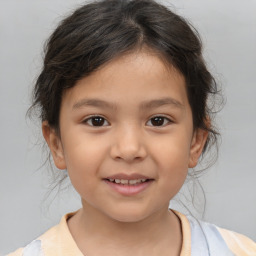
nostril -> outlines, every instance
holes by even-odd
[[[112,158],[116,160],[120,160],[128,162],[137,161],[139,161],[143,159],[147,156],[147,152],[145,147],[139,138],[128,139],[129,136],[122,135],[124,136],[119,140],[118,140],[112,145],[110,153]]]

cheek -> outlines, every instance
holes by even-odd
[[[164,192],[170,194],[170,191],[175,194],[180,189],[184,182],[186,178],[188,171],[188,167],[190,155],[190,144],[188,143],[189,139],[184,134],[181,136],[177,136],[171,137],[171,136],[162,141],[162,143],[157,143],[155,149],[155,156],[156,156],[155,160],[158,165],[159,176],[160,180],[163,184]],[[161,152],[161,154],[157,154],[157,152]]]
[[[79,166],[83,168],[90,168],[91,165],[96,167],[95,162],[98,162],[99,160],[104,154],[107,150],[107,144],[105,140],[100,136],[91,136],[83,132],[75,130],[72,134],[70,133],[67,138],[62,138],[66,163],[68,167],[72,168],[74,164],[79,168]]]
[[[162,194],[167,196],[169,201],[170,200],[179,192],[185,181],[188,173],[188,168],[187,163],[182,162],[180,158],[171,155],[168,157],[166,157],[165,165],[160,168],[161,172],[162,173],[159,173],[160,177],[159,181],[161,184],[162,191],[161,192]]]
[[[161,161],[159,175],[161,175],[166,181],[167,179],[170,186],[181,186],[178,184],[183,184],[186,178],[188,171],[188,155],[186,152],[182,152],[182,151],[178,153],[170,150],[168,156],[167,154],[163,154],[161,158]]]
[[[80,135],[78,139],[74,136],[72,136],[72,140],[67,140],[63,139],[64,156],[67,168],[71,181],[73,185],[78,191],[82,189],[86,189],[86,187],[94,182],[94,178],[100,178],[99,172],[102,164],[107,153],[107,149],[102,142],[102,140],[95,138],[88,138],[86,135],[83,139]]]
[[[188,169],[188,165],[190,156],[190,145],[191,137],[189,136],[185,133],[174,133],[173,131],[173,137],[172,135],[168,135],[164,137],[159,140],[155,140],[150,144],[154,146],[150,150],[155,152],[151,154],[154,155],[157,162],[166,166],[168,166],[173,169],[177,169],[175,167],[178,169],[182,168]]]

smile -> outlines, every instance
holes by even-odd
[[[148,180],[146,179],[136,179],[130,180],[126,179],[128,180],[122,179],[108,179],[109,181],[117,184],[128,185],[135,185],[146,182]]]
[[[134,196],[138,194],[139,194],[149,188],[154,181],[155,180],[148,177],[137,174],[131,175],[120,174],[116,174],[116,175],[103,179],[110,189],[116,193],[120,194],[123,196]]]

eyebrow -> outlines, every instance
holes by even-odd
[[[81,108],[88,106],[103,108],[114,109],[114,110],[117,109],[116,105],[114,104],[112,104],[106,101],[100,100],[102,99],[90,98],[86,98],[81,100],[74,104],[72,108],[73,110]]]
[[[175,99],[168,97],[164,97],[166,98],[162,98],[148,101],[142,102],[141,107],[143,109],[150,109],[159,107],[165,105],[172,105],[172,106],[180,108],[184,108],[184,105],[182,103]]]
[[[117,105],[100,99],[94,98],[87,98],[80,100],[74,104],[72,108],[73,110],[81,108],[88,106],[103,108],[111,109],[115,110],[117,109]],[[171,105],[178,108],[184,108],[184,106],[182,103],[175,99],[169,97],[165,97],[165,98],[156,99],[142,102],[140,106],[141,109],[146,110],[159,107],[165,105]]]

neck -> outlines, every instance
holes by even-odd
[[[140,221],[134,222],[123,222],[115,220],[90,207],[83,205],[83,208],[76,213],[68,222],[69,229],[75,241],[82,252],[87,255],[90,255],[89,251],[95,252],[92,255],[103,255],[100,250],[104,248],[105,255],[116,255],[114,254],[107,254],[106,251],[115,251],[119,250],[119,255],[126,255],[125,252],[130,255],[132,247],[133,255],[136,255],[135,251],[138,251],[138,255],[151,255],[150,252],[154,255],[160,254],[152,251],[156,250],[162,250],[165,246],[169,246],[168,250],[174,249],[175,252],[180,252],[182,238],[180,225],[178,217],[171,211],[169,211],[167,207],[147,217]],[[143,248],[144,248],[144,252],[142,253]]]

